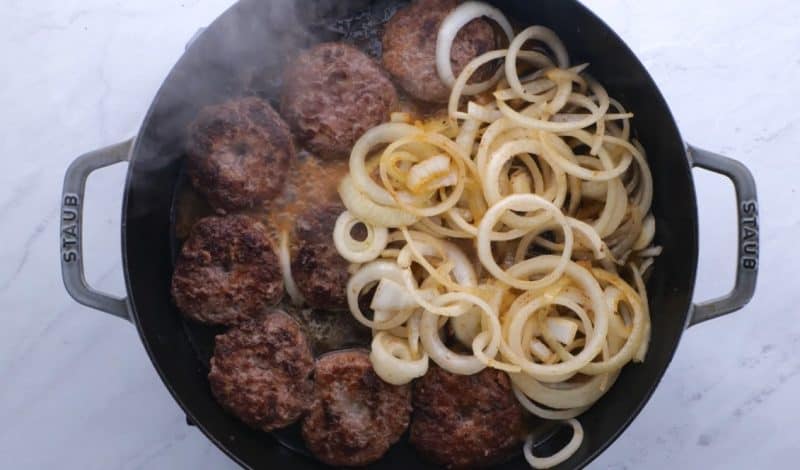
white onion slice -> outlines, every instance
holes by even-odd
[[[468,1],[458,6],[442,21],[437,35],[436,48],[436,65],[439,78],[449,87],[453,86],[455,79],[451,63],[451,48],[459,30],[474,19],[484,16],[493,20],[501,27],[510,42],[513,38],[513,29],[509,21],[499,9],[482,2]],[[464,94],[474,94],[476,89],[480,89],[483,84],[479,83],[466,86]],[[499,69],[493,78],[486,81],[491,83],[502,74],[502,69]]]
[[[399,283],[387,278],[380,280],[376,289],[372,300],[370,306],[374,311],[383,311],[390,312],[416,308],[418,305],[415,299],[411,296],[402,283]]]
[[[355,187],[351,178],[348,176],[343,179],[339,186],[339,194],[346,208],[356,217],[377,227],[394,227],[410,225],[417,221],[417,216],[398,208],[385,206],[375,203]]]
[[[388,231],[386,227],[376,227],[357,219],[348,211],[344,211],[337,219],[334,228],[333,235],[334,243],[340,255],[347,260],[353,263],[363,263],[371,261],[377,258],[387,245],[388,241]],[[359,223],[363,224],[367,231],[367,237],[364,241],[359,241],[352,238],[351,231],[354,226]]]
[[[407,112],[392,112],[390,115],[390,122],[402,123],[411,124],[412,120],[412,115]]]
[[[515,396],[520,404],[528,411],[539,418],[553,420],[563,420],[573,418],[578,416],[584,412],[589,408],[588,406],[562,410],[552,410],[541,407],[529,398],[520,390],[514,385],[512,389]]]
[[[459,316],[451,318],[449,321],[450,326],[456,339],[462,344],[466,346],[470,346],[476,337],[481,331],[481,316],[480,312],[473,309]]]
[[[581,181],[581,196],[585,198],[600,201],[604,201],[606,197],[608,184],[606,181]]]
[[[439,334],[439,316],[428,311],[423,313],[420,327],[421,331],[420,338],[424,349],[435,363],[451,373],[463,375],[471,375],[479,372],[488,366],[497,367],[501,365],[493,359],[497,355],[501,340],[501,329],[497,314],[488,303],[476,296],[464,293],[448,293],[432,299],[436,305],[446,305],[454,300],[467,302],[477,307],[482,314],[489,328],[480,334],[473,340],[472,355],[458,354],[447,347],[443,342]]]
[[[531,353],[537,357],[540,361],[545,362],[551,358],[553,354],[551,350],[543,343],[539,339],[535,339],[531,341],[530,347]]]
[[[524,290],[538,289],[548,286],[559,279],[570,262],[573,242],[573,233],[568,224],[566,218],[556,206],[537,195],[529,194],[514,194],[499,200],[485,215],[479,226],[476,244],[479,258],[484,268],[497,279],[513,287]],[[498,222],[506,211],[537,211],[541,210],[551,215],[554,221],[563,228],[565,243],[564,249],[557,264],[549,273],[534,281],[526,280],[520,277],[516,277],[501,268],[493,257],[491,244],[492,240],[491,234],[493,228]]]
[[[526,461],[535,469],[548,469],[554,467],[570,458],[579,448],[583,440],[584,432],[582,427],[576,419],[570,419],[565,422],[573,427],[573,436],[567,445],[555,454],[548,457],[537,457],[532,453],[533,441],[533,434],[529,435],[523,447],[523,451]]]
[[[546,323],[547,327],[552,335],[560,342],[565,345],[570,344],[575,338],[578,329],[578,325],[576,322],[566,318],[558,317],[548,317]]]
[[[450,166],[451,160],[447,155],[435,155],[412,166],[408,172],[407,176],[406,185],[412,192],[417,193],[428,190],[438,189],[443,181],[448,183],[449,179],[443,179],[452,174]]]
[[[565,47],[556,34],[551,30],[542,26],[531,26],[519,33],[511,42],[508,48],[508,52],[504,66],[506,79],[513,90],[517,92],[519,96],[525,99],[529,96],[527,92],[522,85],[518,74],[516,62],[518,53],[523,45],[530,40],[536,40],[542,42],[548,46],[555,55],[557,65],[564,69],[569,68],[569,58]]]
[[[515,174],[510,177],[510,184],[511,192],[515,194],[524,194],[531,193],[534,191],[532,190],[533,182],[531,176],[527,173],[520,172]]]
[[[632,266],[632,272],[637,293],[638,293],[641,299],[643,299],[642,305],[648,319],[645,329],[645,337],[640,347],[635,354],[633,360],[636,362],[643,362],[647,353],[649,346],[651,334],[651,323],[648,318],[650,314],[646,287],[642,278],[641,272],[634,266]],[[649,259],[652,263],[652,258]],[[643,268],[642,271],[647,268]]]
[[[399,122],[390,122],[375,127],[367,131],[357,140],[352,149],[349,161],[349,178],[356,189],[368,196],[372,201],[378,204],[391,207],[396,206],[395,200],[388,191],[373,180],[366,169],[366,158],[374,148],[383,144],[388,144],[407,136],[420,133],[419,129],[411,125]]]
[[[288,232],[283,229],[280,233],[279,250],[278,255],[283,279],[286,292],[295,306],[301,306],[306,303],[303,296],[300,292],[293,278],[291,270],[291,264]]]
[[[370,360],[377,375],[386,382],[395,385],[401,385],[409,383],[413,379],[423,376],[427,372],[429,360],[427,354],[423,353],[421,357],[414,359],[414,355],[407,341],[393,336],[381,330],[376,334],[371,345]]]
[[[503,117],[502,113],[498,110],[496,106],[483,106],[471,101],[467,104],[467,113],[471,118],[482,122],[491,123]]]
[[[642,250],[649,246],[653,240],[655,233],[655,220],[653,215],[649,214],[644,218],[642,225],[642,230],[637,240],[633,246],[633,250],[637,251]]]
[[[475,140],[480,129],[480,122],[474,119],[467,119],[462,125],[458,136],[455,142],[467,155],[471,155],[475,141]]]
[[[643,258],[660,256],[663,250],[663,247],[659,246],[654,246],[649,248],[648,248],[639,252],[638,255]]]
[[[528,376],[540,380],[561,381],[565,375],[573,374],[589,364],[602,349],[607,334],[610,314],[603,291],[598,282],[590,271],[572,261],[568,260],[562,272],[571,277],[573,281],[590,300],[590,307],[594,314],[592,335],[587,335],[587,343],[578,355],[573,356],[570,360],[551,365],[534,364],[521,357],[519,349],[516,351],[506,348],[503,352],[511,361],[521,366]],[[541,255],[518,263],[508,270],[508,275],[515,277],[524,277],[536,274],[552,273],[562,264],[563,258],[551,255]],[[522,296],[515,301],[525,306],[516,310],[510,308],[509,331],[518,335],[527,318],[546,303],[546,297],[536,297],[530,302],[521,302]],[[509,337],[512,348],[517,348],[516,341]]]
[[[346,294],[350,311],[356,320],[371,329],[390,329],[402,325],[412,314],[413,310],[400,311],[388,320],[382,318],[377,321],[372,321],[366,318],[359,306],[359,297],[365,289],[385,279],[389,279],[400,283],[404,282],[403,272],[394,262],[384,261],[374,261],[361,267],[348,281]]]
[[[553,409],[570,409],[590,406],[603,396],[605,390],[600,385],[605,380],[610,386],[616,380],[618,373],[594,376],[587,381],[578,383],[546,384],[535,379],[524,373],[509,374],[515,387],[520,389],[527,397],[536,402]]]

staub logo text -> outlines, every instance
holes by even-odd
[[[78,260],[79,241],[79,227],[80,199],[77,194],[68,193],[63,196],[62,207],[61,253],[63,261],[69,263],[74,262]]]
[[[749,270],[755,270],[758,266],[758,253],[759,249],[758,244],[758,209],[756,201],[744,201],[741,206],[741,248],[742,258],[741,256],[742,267]]]

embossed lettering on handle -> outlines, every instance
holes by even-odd
[[[758,266],[759,242],[758,207],[756,200],[748,200],[741,203],[740,208],[740,225],[741,223],[740,232],[742,235],[740,240],[741,264],[743,269],[752,270],[757,270]]]
[[[62,261],[66,263],[73,263],[79,261],[80,233],[80,217],[81,209],[80,196],[74,193],[67,193],[63,195],[62,206],[61,251],[62,257]]]

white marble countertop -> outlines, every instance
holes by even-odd
[[[7,167],[0,175],[0,316],[0,460],[4,468],[165,468],[229,468],[235,465],[186,422],[152,367],[130,324],[77,305],[63,291],[57,259],[58,201],[64,169],[80,153],[133,136],[157,88],[195,30],[215,19],[233,0],[141,0],[133,2],[38,0],[4,0],[1,7],[0,52],[4,77],[0,92],[0,154]],[[629,0],[586,0],[638,53],[661,87],[688,142],[740,159],[755,173],[760,190],[762,237],[760,285],[754,301],[742,311],[689,330],[659,388],[637,421],[591,467],[596,469],[755,468],[774,463],[777,468],[795,468],[800,439],[796,426],[800,415],[800,329],[797,278],[800,206],[797,194],[800,141],[800,3],[789,0]],[[733,191],[724,179],[696,170],[701,224],[701,251],[696,300],[724,293],[732,285],[736,236]],[[85,206],[88,280],[102,289],[124,294],[119,245],[120,208],[125,166],[119,165],[92,175]]]

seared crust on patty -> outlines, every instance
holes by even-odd
[[[317,156],[324,159],[346,158],[355,142],[365,131],[387,120],[391,111],[398,105],[396,90],[386,74],[375,61],[354,47],[344,43],[333,42],[319,44],[304,52],[289,65],[284,75],[284,87],[281,103],[281,112],[285,116],[296,136]]]
[[[383,56],[383,65],[403,89],[411,95],[421,100],[431,102],[447,102],[450,90],[440,79],[436,67],[436,44],[439,27],[444,18],[459,4],[459,0],[416,0],[410,5],[396,12],[386,25],[382,40]],[[463,27],[456,36],[451,51],[451,64],[456,77],[473,58],[496,48],[496,38],[490,23],[482,19],[475,19]],[[487,78],[488,68],[482,67],[472,78],[482,80]]]
[[[411,408],[411,390],[409,385],[396,386],[385,383],[375,374],[366,351],[358,350],[346,350],[323,355],[317,360],[314,380],[316,399],[313,407],[303,420],[302,433],[307,446],[316,457],[326,464],[338,466],[355,466],[366,465],[380,459],[401,436],[408,425]]]
[[[410,434],[410,441],[422,456],[431,461],[449,468],[470,468],[490,466],[502,462],[519,449],[524,429],[524,410],[512,394],[509,376],[504,372],[488,368],[477,374],[468,376],[450,373],[434,365],[428,370],[427,374],[415,383],[413,400],[414,408]]]
[[[245,215],[215,216],[203,218],[194,225],[176,261],[172,281],[172,295],[177,307],[186,316],[201,323],[232,325],[254,317],[280,301],[283,295],[283,282],[278,259],[269,241],[266,229],[261,223]]]
[[[292,260],[292,275],[299,290],[311,307],[322,309],[347,309],[346,286],[350,276],[348,271],[349,263],[339,255],[333,242],[333,228],[339,215],[344,211],[344,207],[337,203],[314,208],[298,218],[295,230],[295,239],[296,251]]]
[[[313,404],[313,382],[311,377],[314,365],[309,343],[299,324],[284,312],[275,311],[262,318],[244,323],[216,337],[214,355],[211,360],[211,370],[208,376],[213,395],[224,408],[252,427],[267,431],[287,426],[299,418]]]
[[[256,97],[247,97],[203,108],[190,127],[187,149],[187,170],[194,187],[205,195],[212,207],[221,212],[254,207],[279,194],[283,187],[290,162],[295,156],[295,149],[288,126],[273,108],[265,101]]]

